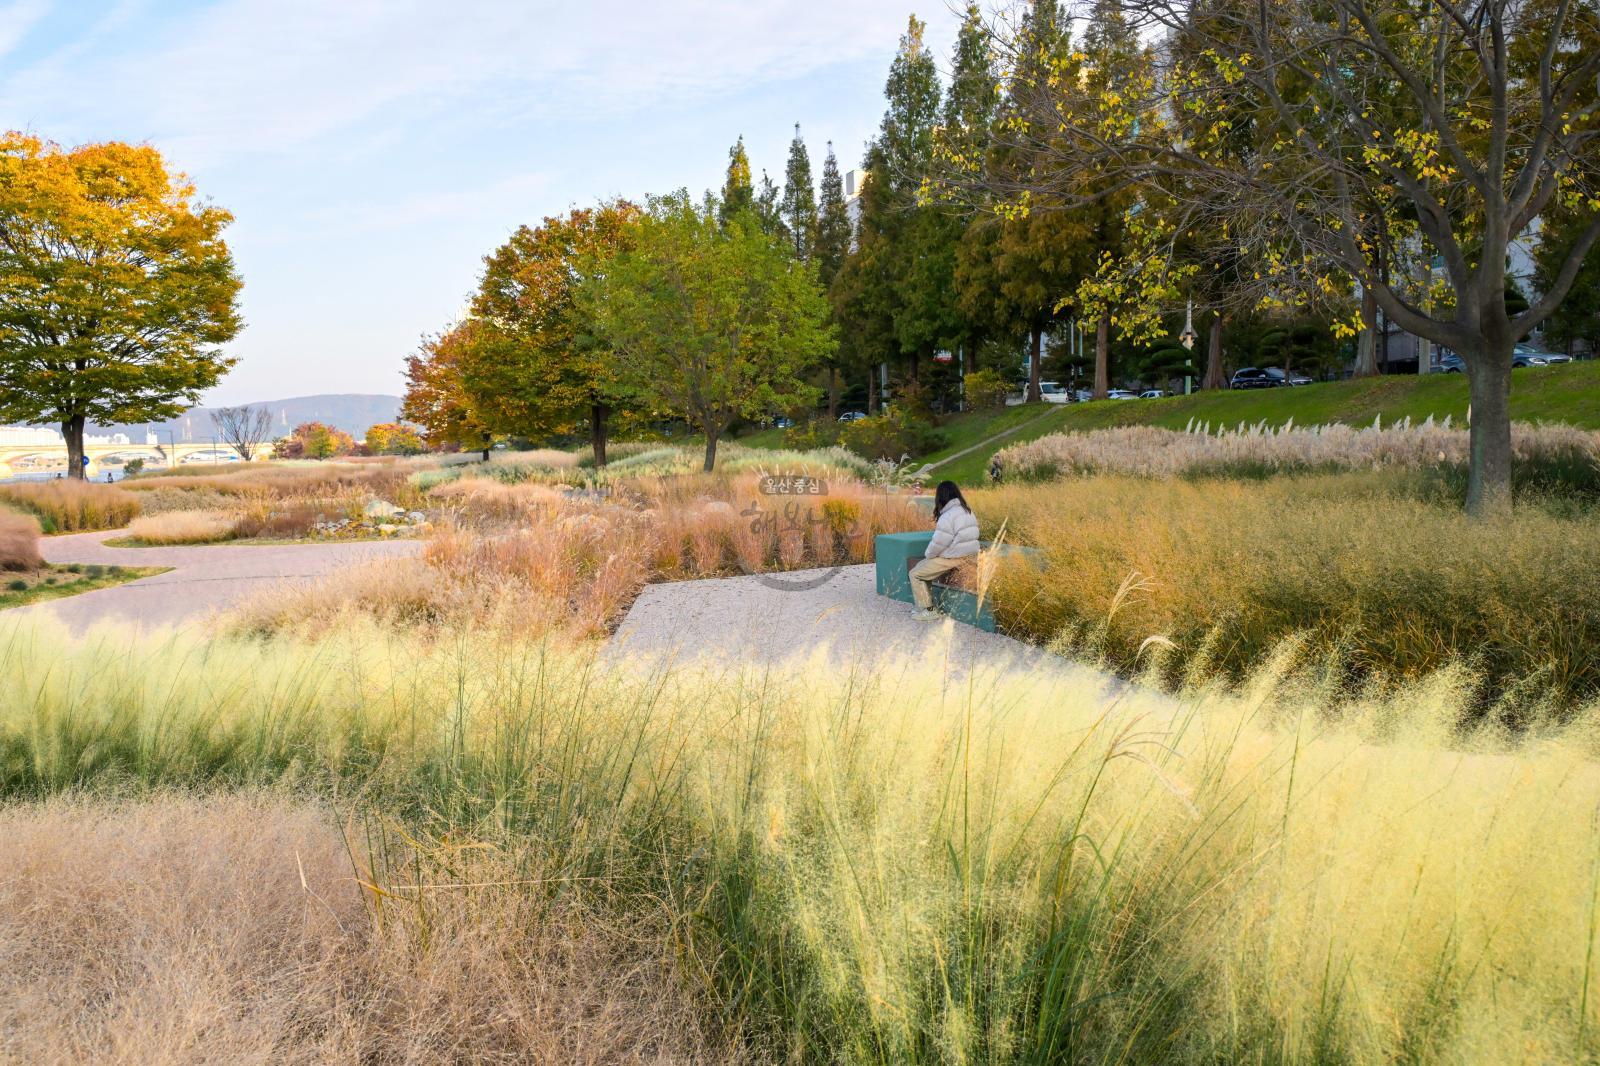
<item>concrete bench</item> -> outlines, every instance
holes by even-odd
[[[932,532],[880,534],[875,539],[875,576],[877,594],[908,603],[913,603],[909,573],[912,568],[925,557],[926,548],[933,536]],[[986,599],[981,605],[975,592],[934,581],[931,588],[935,608],[956,620],[995,633],[995,623],[991,605]]]

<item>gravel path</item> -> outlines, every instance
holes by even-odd
[[[640,594],[613,638],[611,650],[652,659],[699,660],[719,665],[773,664],[823,653],[833,669],[859,670],[880,676],[886,671],[937,669],[953,680],[967,676],[975,666],[1007,672],[1023,672],[1042,681],[1067,681],[1099,687],[1109,699],[1126,686],[1114,677],[1071,662],[1014,639],[953,622],[919,622],[911,617],[912,606],[876,594],[873,565],[859,565],[827,570],[652,584]]]
[[[324,544],[230,545],[154,548],[108,548],[102,541],[126,534],[121,530],[41,538],[41,551],[47,562],[139,566],[164,566],[176,568],[166,573],[87,593],[7,611],[1,617],[54,617],[76,634],[103,620],[143,629],[179,626],[204,617],[274,583],[314,579],[359,562],[414,553],[422,542],[411,540]]]

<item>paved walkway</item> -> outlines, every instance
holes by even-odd
[[[126,534],[120,530],[41,538],[41,551],[47,562],[174,567],[167,573],[66,598],[0,612],[0,620],[32,615],[54,617],[77,634],[104,620],[143,629],[177,626],[201,619],[275,583],[314,579],[362,561],[414,553],[422,543],[414,540],[318,544],[228,545],[152,548],[108,548],[102,541]]]
[[[831,569],[648,585],[632,606],[612,640],[611,651],[654,659],[697,660],[721,666],[767,665],[825,654],[831,668],[882,675],[893,670],[936,671],[955,681],[970,675],[974,668],[1096,687],[1107,699],[1125,689],[1125,682],[1008,637],[950,621],[922,622],[911,618],[912,606],[876,594],[872,564]]]

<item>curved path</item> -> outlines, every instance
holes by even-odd
[[[47,562],[135,566],[161,566],[175,568],[166,573],[66,598],[0,612],[0,619],[28,616],[55,618],[77,634],[104,620],[143,629],[178,626],[203,618],[275,583],[315,579],[360,562],[415,553],[422,542],[410,540],[315,544],[230,545],[148,548],[107,547],[103,541],[127,534],[123,530],[46,537],[40,541],[41,552]]]

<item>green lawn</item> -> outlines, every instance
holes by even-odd
[[[167,572],[171,567],[108,566],[77,564],[50,564],[34,572],[0,574],[0,611],[37,602],[70,596]]]

